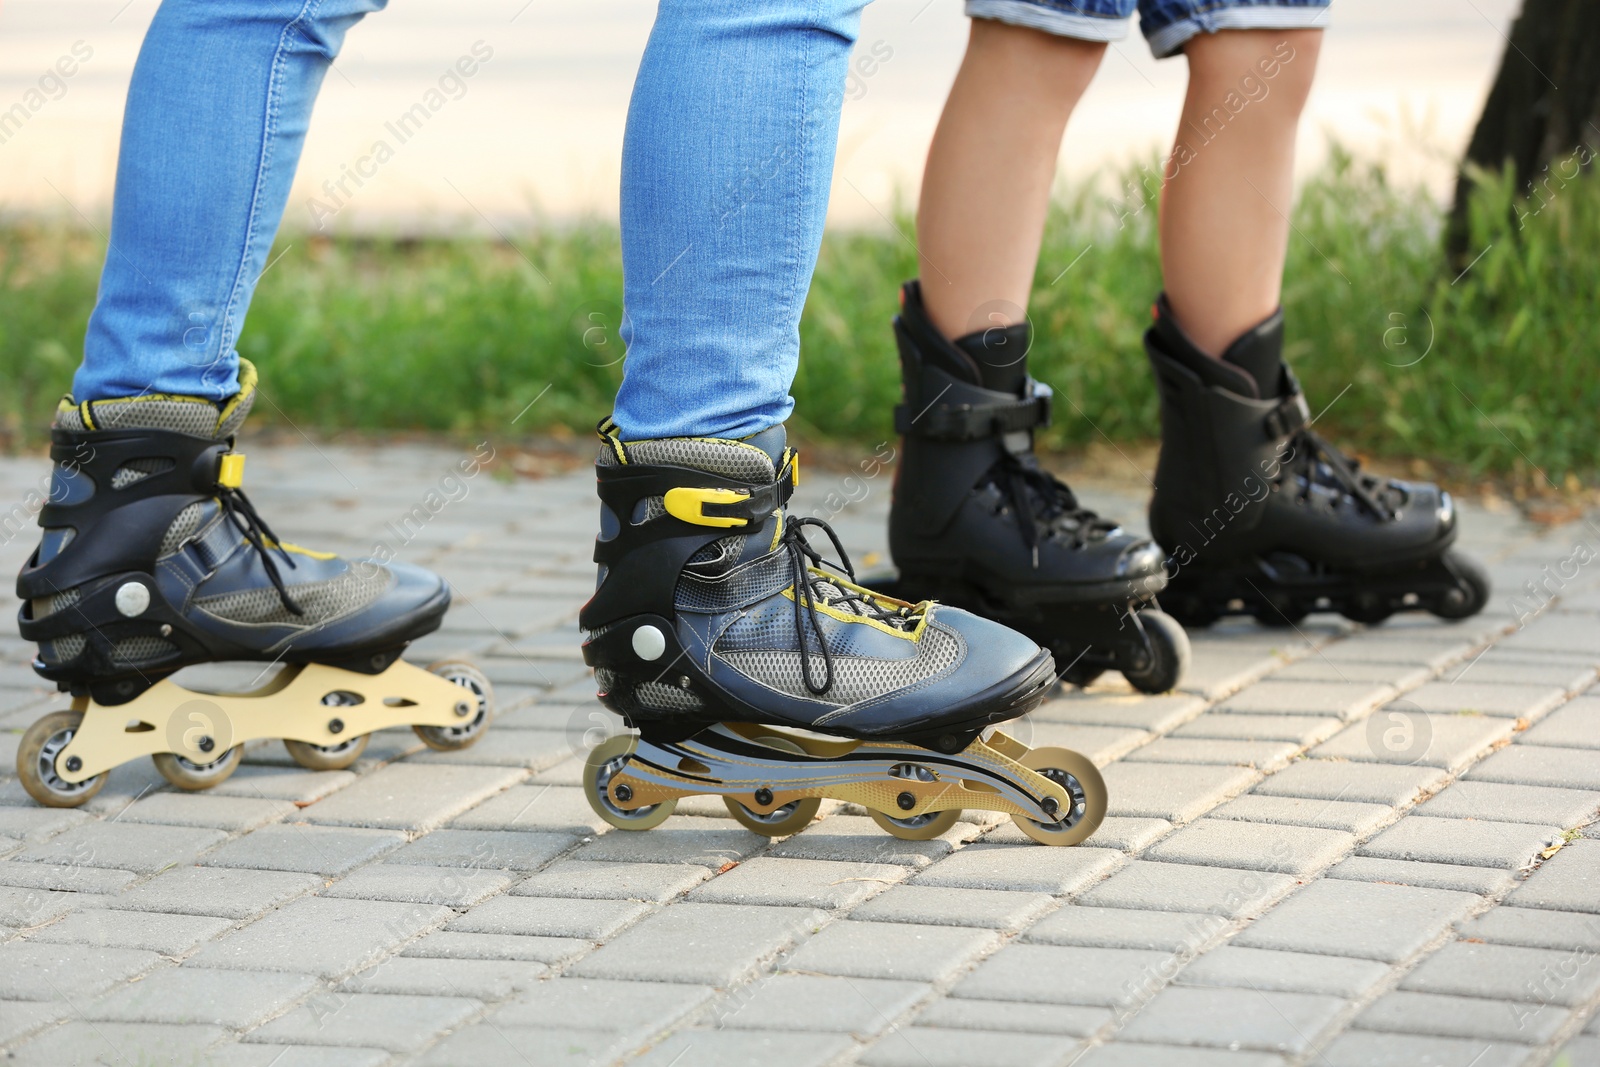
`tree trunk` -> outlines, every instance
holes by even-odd
[[[1473,189],[1472,166],[1497,171],[1506,166],[1514,167],[1518,190],[1530,195],[1542,184],[1570,180],[1600,157],[1600,4],[1592,0],[1526,0],[1513,26],[1502,62],[1463,162],[1448,232],[1448,248],[1453,260],[1469,254],[1468,206]]]

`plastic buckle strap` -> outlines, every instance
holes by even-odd
[[[663,499],[667,513],[682,521],[696,525],[720,528],[742,527],[763,522],[787,501],[794,488],[793,474],[780,474],[773,484],[752,489],[674,487],[664,492]]]
[[[898,434],[941,440],[956,441],[978,440],[1050,425],[1053,395],[1049,387],[1034,382],[1034,394],[1026,399],[992,404],[933,405],[914,415],[906,404],[897,405],[895,412],[895,429]]]
[[[1269,439],[1279,439],[1297,432],[1309,424],[1310,420],[1309,408],[1301,392],[1295,391],[1284,399],[1264,417],[1264,428]]]
[[[243,453],[229,452],[220,455],[216,481],[218,485],[224,488],[239,489],[242,485],[246,457]]]

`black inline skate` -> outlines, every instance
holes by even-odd
[[[886,598],[860,586],[834,532],[818,519],[787,517],[783,508],[798,480],[798,460],[779,425],[745,440],[675,438],[624,442],[610,422],[602,423],[597,478],[602,503],[598,590],[580,614],[586,662],[594,667],[601,700],[640,733],[615,736],[590,753],[585,790],[598,815],[621,829],[647,830],[667,818],[682,795],[720,794],[738,822],[769,837],[792,833],[810,823],[825,796],[863,805],[891,835],[928,839],[950,828],[964,807],[1006,812],[1036,841],[1073,845],[1091,834],[1105,813],[1105,786],[1091,762],[1065,749],[1031,749],[988,726],[1022,716],[1045,698],[1055,680],[1052,656],[1021,634],[958,609]],[[809,529],[822,531],[840,558],[829,565],[805,537]]]
[[[49,501],[40,512],[41,542],[18,576],[20,634],[40,647],[34,670],[74,696],[72,709],[47,714],[23,734],[17,770],[26,791],[43,805],[82,805],[104,785],[109,769],[139,755],[150,755],[165,778],[182,789],[201,789],[220,783],[238,767],[244,741],[281,737],[296,761],[311,769],[346,768],[362,754],[372,730],[410,723],[429,747],[458,750],[477,741],[493,714],[488,680],[471,664],[447,661],[424,671],[399,659],[408,642],[439,627],[451,597],[441,578],[411,564],[347,560],[277,540],[240,488],[245,457],[233,450],[233,437],[255,400],[255,369],[241,360],[239,392],[228,401],[161,395],[61,404],[52,429],[53,474]],[[260,688],[246,693],[206,693],[182,686],[170,676],[184,666],[220,661],[252,661],[287,665]]]
[[[1145,340],[1160,392],[1162,441],[1150,516],[1152,532],[1168,553],[1170,580],[1164,603],[1188,626],[1203,626],[1226,614],[1250,614],[1267,626],[1291,626],[1312,611],[1332,610],[1360,623],[1379,623],[1397,611],[1422,609],[1446,619],[1462,619],[1481,611],[1489,596],[1489,578],[1474,561],[1448,550],[1456,537],[1456,516],[1450,495],[1431,484],[1406,482],[1370,475],[1311,430],[1309,412],[1296,378],[1282,359],[1283,319],[1281,309],[1239,338],[1216,360],[1189,341],[1163,295]]]
[[[1157,694],[1175,687],[1187,666],[1190,648],[1183,628],[1156,607],[1155,597],[1167,583],[1159,547],[1080,506],[1071,490],[1042,467],[1033,451],[1033,432],[1050,421],[1051,391],[1026,373],[1031,328],[1025,323],[973,333],[950,342],[936,329],[924,309],[918,281],[902,287],[902,310],[894,324],[902,365],[905,401],[896,411],[896,429],[904,438],[889,519],[890,549],[900,576],[888,591],[907,599],[936,598],[1015,627],[1052,651],[1069,683],[1087,686],[1106,669],[1118,670],[1138,690]]]

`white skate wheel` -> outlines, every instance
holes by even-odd
[[[139,616],[148,609],[151,599],[149,589],[142,583],[130,581],[119,587],[115,594],[114,602],[117,609],[123,616],[131,618]]]
[[[641,659],[651,661],[659,659],[666,649],[665,635],[656,627],[648,624],[639,627],[633,632],[631,640],[632,648]]]

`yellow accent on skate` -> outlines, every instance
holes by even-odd
[[[218,470],[217,481],[220,486],[227,488],[236,489],[242,487],[246,457],[244,453],[230,452],[221,455]]]
[[[749,520],[743,517],[706,515],[703,510],[705,505],[730,505],[749,499],[749,491],[714,488],[674,487],[664,494],[664,504],[668,513],[682,521],[704,526],[724,528],[749,525]]]
[[[56,772],[63,781],[76,784],[140,756],[170,753],[201,765],[218,760],[233,747],[257,739],[288,739],[320,746],[337,745],[363,734],[395,726],[456,727],[472,722],[478,710],[474,691],[398,659],[380,674],[368,675],[321,664],[289,665],[263,687],[246,692],[205,692],[185,688],[170,678],[162,680],[128,703],[104,707],[83,696],[74,700],[74,709],[83,713],[82,725],[56,758]],[[346,694],[344,705],[323,705],[323,699],[333,693]]]

